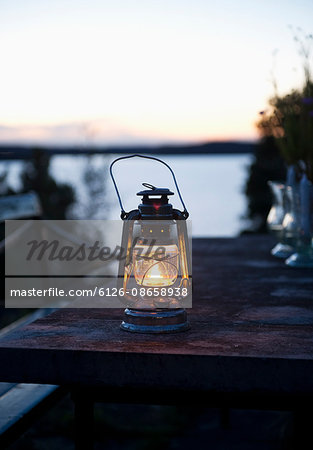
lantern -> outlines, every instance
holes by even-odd
[[[120,258],[118,273],[118,289],[119,297],[127,306],[121,328],[126,331],[142,333],[167,333],[184,331],[189,329],[186,312],[184,306],[190,306],[191,292],[191,260],[186,222],[189,215],[182,199],[174,173],[166,163],[156,158],[140,155],[131,155],[116,159],[110,166],[110,172],[120,205],[123,224],[121,247],[124,257]],[[147,183],[143,183],[144,189],[136,194],[141,197],[141,203],[137,209],[128,212],[124,210],[117,186],[113,174],[112,167],[118,161],[134,157],[138,157],[155,160],[165,165],[171,172],[178,195],[183,206],[183,211],[175,209],[169,202],[169,197],[175,195],[167,188],[159,188]]]

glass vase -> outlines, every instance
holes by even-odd
[[[294,252],[294,248],[290,244],[285,242],[283,232],[283,222],[286,214],[286,210],[289,210],[287,201],[286,196],[286,191],[287,187],[284,183],[273,181],[269,181],[268,184],[271,190],[273,201],[273,203],[267,218],[267,227],[269,230],[277,239],[279,241],[271,251],[272,255],[279,258],[285,259],[289,256]]]
[[[312,242],[313,234],[313,187],[311,182],[307,179],[306,175],[303,175],[300,184],[298,195],[298,218],[299,216],[297,239],[295,245],[295,252],[286,260],[286,264],[291,267],[308,268],[313,268],[313,240]]]

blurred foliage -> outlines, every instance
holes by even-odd
[[[292,92],[282,97],[278,96],[273,97],[269,103],[271,107],[270,112],[264,112],[261,119],[257,125],[260,131],[263,136],[274,137],[275,142],[287,164],[296,166],[300,172],[304,171],[312,182],[313,180],[313,82],[308,79],[301,90],[292,90]]]
[[[108,165],[107,160],[102,154],[101,156],[89,155],[86,159],[86,163],[82,175],[82,180],[84,187],[79,196],[76,203],[71,207],[70,214],[70,219],[106,219],[107,217],[109,206],[109,200],[107,194],[107,180],[106,175],[108,172]]]
[[[22,192],[34,191],[38,194],[41,204],[43,212],[43,218],[48,219],[65,219],[66,217],[69,206],[74,202],[75,198],[74,190],[71,185],[64,183],[57,183],[53,177],[49,174],[50,156],[43,150],[38,148],[33,150],[33,156],[31,160],[25,164],[25,167],[21,175],[22,187]]]
[[[262,136],[273,136],[282,156],[288,165],[296,166],[299,172],[305,172],[310,180],[313,181],[313,83],[311,75],[311,60],[310,60],[313,38],[312,34],[304,35],[299,38],[299,33],[293,37],[297,45],[299,54],[302,58],[303,64],[304,81],[302,87],[298,89],[293,89],[287,94],[282,96],[277,94],[277,84],[274,80],[275,95],[269,101],[269,106],[268,110],[261,112],[261,118],[257,124]],[[298,29],[298,33],[302,31]]]
[[[273,81],[275,94],[269,101],[267,110],[260,112],[260,118],[256,125],[261,137],[256,147],[255,158],[249,169],[249,174],[245,189],[245,193],[248,199],[248,207],[247,216],[251,222],[251,231],[266,232],[266,219],[272,203],[271,193],[267,183],[270,180],[283,182],[286,178],[286,168],[293,165],[300,177],[304,171],[313,183],[313,82],[311,76],[311,64],[310,57],[313,38],[312,34],[299,36],[300,29],[297,34],[294,38],[303,61],[304,82],[302,88],[294,89],[285,95],[277,95],[277,81]]]
[[[69,207],[75,200],[74,190],[69,184],[57,183],[49,173],[50,157],[44,150],[38,149],[34,149],[32,159],[26,163],[21,175],[21,189],[17,192],[9,186],[7,179],[8,172],[0,173],[0,195],[6,196],[33,191],[37,193],[40,200],[42,211],[42,218],[49,219],[65,219],[67,215],[67,211]],[[17,309],[12,311],[8,309],[4,310],[1,303],[0,304],[0,328],[5,325],[25,314],[25,310],[19,310]],[[4,252],[0,256],[0,289],[0,302],[4,297]],[[4,223],[0,223],[0,240],[4,239]]]

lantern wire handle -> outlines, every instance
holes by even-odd
[[[183,213],[186,218],[190,215],[189,214],[187,210],[181,195],[177,182],[175,175],[172,169],[168,164],[161,160],[155,157],[150,156],[146,156],[138,154],[133,154],[135,155],[132,155],[120,157],[116,159],[111,163],[110,168],[110,175],[112,179],[117,195],[118,199],[121,209],[121,215],[122,219],[126,217],[127,214],[123,207],[122,201],[120,196],[116,182],[113,175],[113,171],[112,169],[114,164],[119,161],[125,159],[127,159],[135,157],[139,157],[141,158],[154,160],[161,163],[167,167],[171,173],[173,178],[176,189],[180,200],[184,209]]]

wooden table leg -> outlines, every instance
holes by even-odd
[[[92,450],[94,447],[94,403],[92,399],[88,398],[84,395],[80,395],[77,391],[71,395],[74,402],[75,412],[75,450]]]

